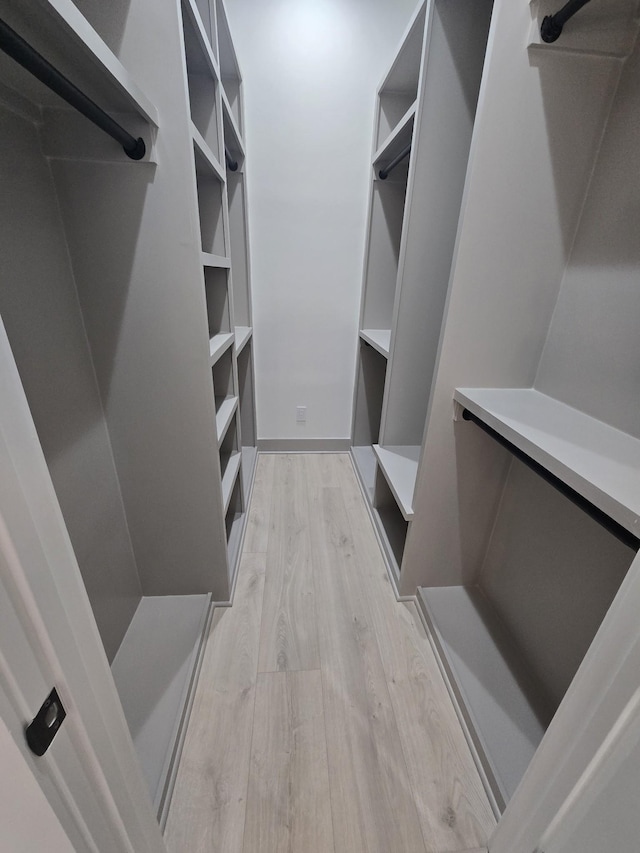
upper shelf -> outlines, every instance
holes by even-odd
[[[454,399],[513,444],[635,536],[640,536],[640,440],[618,430],[534,389],[456,389]]]
[[[225,143],[230,150],[239,152],[244,158],[245,152],[243,140],[230,104],[224,88],[220,89],[222,94],[224,135]]]
[[[197,128],[193,122],[191,122],[191,132],[194,145],[196,175],[206,175],[216,178],[223,183],[226,181],[226,173]]]
[[[413,500],[421,446],[390,446],[384,447],[374,444],[373,448],[381,469],[394,496],[405,520],[410,521],[413,517]]]
[[[421,63],[423,39],[426,16],[426,2],[422,2],[416,11],[403,38],[391,67],[385,76],[379,88],[380,93],[412,94],[414,99],[416,97]]]
[[[246,326],[235,326],[235,338],[236,352],[238,356],[248,342],[252,335],[252,327]]]
[[[107,112],[136,113],[147,123],[157,127],[159,122],[157,110],[140,89],[127,70],[70,0],[49,0],[36,12],[24,3],[2,3],[2,19],[59,71]],[[4,53],[0,53],[0,78],[5,86],[15,90],[30,102],[40,107],[60,108],[64,101]]]
[[[386,358],[389,358],[391,329],[362,329],[360,332],[360,337]]]
[[[395,127],[378,148],[374,155],[373,160],[374,166],[383,160],[389,162],[400,153],[412,141],[414,122],[418,102],[414,101]]]
[[[640,25],[640,21],[637,16],[638,9],[635,0],[592,0],[569,19],[564,26],[561,34],[556,41],[548,44],[542,41],[540,34],[540,26],[544,17],[557,13],[564,3],[557,0],[534,0],[531,4],[532,22],[528,47],[545,51],[609,57],[623,59],[629,56],[634,48]]]
[[[183,21],[185,50],[188,72],[192,74],[207,74],[217,81],[220,82],[220,70],[205,29],[199,12],[193,0],[183,0],[182,6],[183,10]]]

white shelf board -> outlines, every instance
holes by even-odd
[[[221,454],[221,467],[223,471],[222,480],[222,486],[224,510],[225,516],[228,510],[231,498],[240,467],[241,461],[241,451],[233,451],[228,454]]]
[[[204,267],[221,268],[229,269],[231,266],[231,262],[230,258],[209,253],[203,252],[201,253],[202,259],[202,264]]]
[[[230,527],[228,528],[227,547],[228,566],[230,586],[233,587],[234,579],[239,561],[240,552],[240,548],[247,516],[247,513],[235,513],[233,517],[230,521]]]
[[[545,703],[539,688],[491,605],[479,588],[456,587],[419,588],[419,599],[453,692],[477,749],[498,804],[503,808],[515,791],[544,734],[553,712]]]
[[[248,502],[250,495],[257,459],[257,448],[253,446],[243,446],[241,451],[242,455],[242,474],[244,494],[245,505],[248,509]]]
[[[376,456],[371,445],[366,445],[362,446],[351,446],[351,453],[356,469],[361,481],[370,504],[373,505],[376,465]]]
[[[405,520],[410,521],[413,517],[413,498],[420,454],[420,446],[389,446],[385,447],[375,444],[373,449],[381,469],[394,496]]]
[[[239,354],[252,336],[252,327],[246,326],[235,326],[235,335],[236,353]]]
[[[38,14],[26,4],[3,4],[3,19],[63,74],[73,80],[87,96],[99,103],[102,108],[110,112],[135,112],[149,124],[158,127],[159,119],[157,109],[144,94],[131,75],[71,0],[47,0],[47,14]],[[61,102],[58,96],[11,59],[3,57],[1,65],[3,83],[17,91],[34,104],[60,108]],[[151,147],[147,138],[147,148]]]
[[[607,0],[605,4],[598,3],[587,5],[564,26],[561,37],[555,42],[546,43],[541,40],[540,26],[545,16],[555,14],[558,10],[556,0],[534,0],[530,4],[532,12],[532,22],[529,37],[528,48],[544,52],[624,59],[630,55],[634,48],[640,23],[637,13],[637,4],[624,0]]]
[[[244,144],[238,127],[224,88],[221,87],[223,110],[223,121],[228,124],[231,134],[231,138],[227,138],[227,128],[225,128],[225,143],[229,149],[238,151],[244,158],[245,154]]]
[[[183,712],[188,705],[190,695],[194,688],[194,677],[211,598],[209,594],[199,595],[142,597],[111,667],[112,672],[130,731],[151,796],[157,809],[161,808],[165,782],[177,757],[173,754],[187,720]]]
[[[234,339],[234,333],[220,333],[210,338],[210,365],[213,366],[231,345]]]
[[[454,399],[493,429],[629,531],[640,537],[640,440],[618,430],[534,389],[462,389],[455,390]]]
[[[216,428],[218,444],[221,444],[231,423],[238,406],[238,396],[228,396],[226,397],[215,397],[216,419]]]
[[[414,121],[417,108],[417,101],[414,101],[402,118],[374,154],[373,163],[375,165],[382,161],[391,161],[403,149],[412,142],[413,129]]]
[[[205,141],[193,122],[190,122],[191,134],[196,151],[195,162],[197,175],[213,176],[218,179],[223,184],[226,180],[226,174],[212,151]]]
[[[194,32],[197,38],[197,48],[204,63],[204,68],[201,67],[201,63],[196,63],[196,67],[189,69],[201,74],[203,70],[215,78],[218,84],[221,76],[218,63],[208,39],[201,17],[194,0],[182,0],[182,6],[186,11]],[[192,49],[196,46],[190,45]]]
[[[426,0],[422,1],[414,13],[402,38],[391,65],[384,77],[379,87],[379,92],[386,91],[396,93],[403,93],[416,87],[420,68],[425,20]]]
[[[386,358],[389,358],[391,331],[390,329],[362,329],[359,336]]]

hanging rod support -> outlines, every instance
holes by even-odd
[[[225,148],[225,154],[226,164],[228,168],[232,172],[237,171],[238,167],[238,162],[233,157],[230,151],[226,145]]]
[[[384,168],[379,170],[378,176],[382,180],[386,180],[391,171],[404,159],[411,153],[411,144],[409,144]]]
[[[467,409],[463,409],[462,416],[464,420],[471,421],[549,484],[566,497],[579,508],[625,545],[635,551],[640,550],[640,540],[633,534],[547,469],[488,425],[479,417]]]
[[[553,43],[558,39],[562,32],[564,24],[590,0],[570,0],[556,14],[544,17],[542,22],[540,31],[542,40],[546,43]]]
[[[0,49],[17,62],[45,85],[115,140],[121,144],[128,157],[134,160],[141,160],[147,151],[143,138],[134,138],[96,104],[56,69],[40,54],[25,41],[12,28],[0,19]]]

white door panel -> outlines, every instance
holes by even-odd
[[[0,717],[78,853],[93,851],[116,853],[160,853],[165,849],[146,789],[109,668],[6,335],[0,321]],[[39,759],[28,750],[22,729],[33,718],[54,685],[58,690],[68,715],[47,753]]]

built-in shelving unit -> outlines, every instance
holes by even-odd
[[[559,805],[574,796],[632,692],[614,699],[609,675],[623,668],[632,641],[628,631],[602,652],[635,575],[640,535],[640,433],[637,360],[640,255],[634,226],[620,221],[619,210],[633,210],[640,202],[637,114],[640,107],[639,24],[636,3],[592,1],[567,21],[557,42],[541,42],[542,17],[559,11],[551,0],[536,0],[528,9],[505,5],[494,16],[453,254],[449,268],[446,315],[439,328],[437,365],[429,382],[429,405],[400,572],[400,593],[415,591],[438,658],[498,815],[504,812],[489,846],[495,851],[535,848]],[[397,414],[404,391],[392,392],[393,375],[385,398],[379,445],[388,449],[404,442]],[[402,308],[400,295],[387,373],[397,364]],[[388,508],[390,491],[399,509],[406,501],[387,469],[383,499]],[[597,734],[591,720],[613,702],[617,708]],[[507,138],[495,131],[519,115]]]
[[[492,7],[492,0],[420,3],[394,59],[377,92],[371,164],[371,186],[360,320],[360,342],[353,410],[352,457],[372,509],[396,585],[400,584],[405,540],[414,515],[413,500],[418,475],[428,402],[446,296]]]
[[[193,0],[157,5],[148,0],[134,0],[130,14],[117,15],[110,5],[83,0],[43,0],[36,15],[32,4],[2,3],[1,18],[132,136],[144,139],[146,151],[140,162],[129,159],[119,145],[1,51],[0,133],[3,223],[12,223],[0,236],[3,271],[1,313],[131,735],[129,769],[138,763],[143,772],[126,793],[111,790],[115,800],[141,794],[145,780],[161,826],[167,813],[213,602],[230,603],[256,461],[250,275],[241,78],[222,1]],[[238,158],[238,173],[227,173],[225,146]],[[163,157],[156,148],[159,126]],[[117,743],[127,745],[118,728]]]

